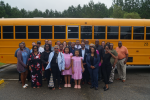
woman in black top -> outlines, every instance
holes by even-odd
[[[116,58],[109,50],[109,45],[105,45],[104,49],[105,47],[105,52],[102,56],[102,71],[104,79],[105,87],[103,88],[105,92],[106,91],[110,88],[108,86],[109,82],[109,79],[112,67],[110,62],[110,58],[113,57],[115,60]]]
[[[95,86],[95,90],[98,90],[98,81],[97,76],[98,78],[98,73],[100,58],[99,56],[96,52],[96,48],[95,47],[91,47],[90,51],[91,50],[90,52],[92,52],[88,54],[86,58],[86,62],[91,78],[91,83],[92,83],[90,88],[94,88]]]
[[[48,44],[46,44],[44,48],[44,52],[43,52],[41,57],[44,68],[45,69],[48,63],[48,61],[49,55],[51,51],[51,46]],[[45,78],[47,79],[47,83],[49,84],[50,76],[51,75],[50,70],[45,70],[44,73]]]

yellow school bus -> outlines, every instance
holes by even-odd
[[[67,41],[65,42],[71,41],[71,42],[84,39],[89,40],[90,43],[95,43],[95,39],[99,39],[100,43],[103,41],[113,43],[115,49],[118,45],[118,41],[122,41],[123,45],[127,47],[129,52],[129,58],[127,64],[132,65],[150,65],[150,20],[146,19],[119,19],[87,18],[9,18],[3,18],[1,19],[0,20],[0,62],[7,63],[17,63],[17,60],[14,56],[15,50],[19,47],[19,43],[23,41],[26,43],[26,47],[30,48],[31,50],[32,44],[31,46],[32,42],[36,42],[39,40],[41,41],[42,45],[44,45],[44,41],[45,39],[52,40],[53,46],[54,46],[56,41],[62,41],[60,42]]]

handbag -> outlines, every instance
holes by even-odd
[[[54,87],[53,76],[52,72],[50,78],[49,82],[48,87]]]

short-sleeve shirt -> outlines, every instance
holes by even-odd
[[[112,49],[114,50],[111,50],[111,52],[114,56],[118,56],[118,52],[117,54],[116,50]],[[110,59],[111,65],[113,65],[115,60],[112,56]]]
[[[126,47],[124,46],[120,47],[122,48],[117,47],[116,50],[118,54],[118,59],[120,60],[124,58],[126,58],[126,56],[128,53],[128,51]]]

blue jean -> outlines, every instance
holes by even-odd
[[[91,78],[91,80],[92,86],[97,87],[98,87],[98,72],[99,68],[98,67],[94,69],[88,68]]]

